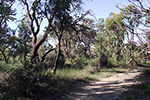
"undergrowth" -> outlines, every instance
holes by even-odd
[[[68,68],[58,69],[56,75],[52,75],[47,69],[43,69],[43,65],[29,65],[24,68],[21,64],[12,65],[10,64],[2,64],[1,66],[0,73],[1,71],[0,77],[1,81],[0,82],[0,100],[6,100],[29,99],[33,100],[40,99],[49,99],[49,100],[58,98],[57,97],[53,95],[58,95],[62,94],[62,95],[68,91],[68,89],[75,87],[79,84],[85,83],[91,81],[95,81],[100,77],[106,77],[114,74],[118,71],[116,70],[124,70],[124,68],[104,68],[99,71],[90,66],[87,66],[82,69],[74,68]]]

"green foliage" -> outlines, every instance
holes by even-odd
[[[19,56],[19,53],[21,55],[22,54],[26,55],[30,52],[31,46],[30,47],[32,39],[31,36],[31,32],[28,25],[28,21],[29,20],[25,19],[20,23],[22,24],[18,25],[19,28],[18,33],[18,42],[19,42],[17,51]]]
[[[45,98],[51,98],[52,94],[54,94],[54,92],[59,91],[56,89],[59,89],[58,86],[56,87],[54,86],[58,85],[57,83],[56,85],[57,80],[50,75],[51,74],[47,75],[45,73],[44,65],[39,64],[37,65],[31,65],[23,66],[23,68],[19,67],[20,68],[12,68],[14,67],[10,65],[11,69],[7,70],[7,75],[3,75],[4,72],[5,74],[5,71],[0,74],[1,75],[0,90],[0,99],[5,100],[11,99],[14,100],[21,98],[22,99],[31,99],[29,98],[40,99],[47,97]],[[62,88],[64,84],[59,83],[61,86]],[[7,67],[8,69],[9,65],[8,65],[4,67]]]
[[[76,63],[80,64],[84,64],[86,62],[86,58],[84,57],[78,57]]]
[[[117,64],[120,59],[122,59],[121,55],[124,55],[124,53],[120,51],[124,48],[123,46],[124,44],[123,43],[125,36],[126,32],[125,31],[125,26],[123,21],[124,17],[122,13],[119,14],[111,13],[109,17],[106,20],[106,21],[100,19],[98,24],[97,26],[100,30],[99,29],[98,34],[96,38],[97,42],[95,44],[95,53],[96,51],[98,56],[107,55],[108,59],[109,58],[108,62],[108,66],[112,66]],[[125,56],[124,57],[125,59]]]
[[[128,66],[128,65],[124,60],[120,60],[118,63],[118,66]]]
[[[19,99],[34,98],[35,100],[39,96],[43,99],[45,95],[46,97],[55,92],[61,91],[62,92],[67,90],[74,82],[79,81],[96,80],[97,77],[105,76],[118,72],[112,67],[117,66],[126,66],[128,62],[132,57],[132,62],[137,62],[140,64],[150,64],[150,61],[146,57],[148,58],[149,54],[148,52],[145,53],[140,46],[142,45],[137,46],[134,42],[131,41],[125,45],[124,41],[129,35],[128,28],[131,33],[134,32],[135,27],[139,27],[142,16],[138,9],[134,6],[130,5],[123,9],[119,14],[111,13],[109,17],[105,20],[103,19],[99,19],[96,25],[94,20],[88,18],[84,18],[84,14],[81,14],[81,17],[78,16],[78,12],[81,8],[82,0],[52,0],[40,1],[34,0],[29,3],[33,4],[28,4],[23,0],[18,0],[24,4],[24,6],[33,6],[28,8],[30,9],[28,14],[29,20],[26,15],[25,15],[21,22],[18,26],[18,34],[16,35],[16,31],[12,30],[7,23],[15,20],[14,15],[15,17],[16,10],[12,9],[12,5],[14,4],[14,0],[2,0],[0,3],[0,33],[0,74],[8,72],[7,77],[0,77],[5,80],[0,81],[0,99],[15,99],[13,100]],[[60,54],[57,65],[59,69],[56,75],[54,76],[51,75],[52,66],[54,66],[54,62],[58,51],[52,48],[54,47],[48,42],[51,38],[59,40]],[[39,34],[41,25],[43,18],[48,20],[48,26],[46,26],[43,32],[48,33],[44,36]],[[37,51],[36,58],[30,61],[30,56],[32,44],[35,45],[35,51]],[[149,82],[147,83],[141,84],[134,87],[136,89],[143,89],[150,88]],[[44,54],[51,49],[55,50],[46,55],[44,61],[41,60]],[[40,36],[38,37],[35,36],[33,39],[35,43],[31,44],[32,38],[35,34]],[[148,48],[150,43],[145,43],[143,48]],[[100,69],[101,64],[107,67]],[[149,21],[149,18],[145,17],[147,15],[144,15],[146,21]],[[102,60],[102,59],[106,60],[105,57],[107,57],[108,63]],[[145,75],[149,76],[149,71],[147,71]],[[147,41],[150,37],[147,34]],[[145,31],[145,33],[149,33],[149,31]],[[150,94],[149,90],[147,93]],[[33,34],[31,37],[31,33]]]
[[[1,31],[0,38],[0,53],[1,51],[0,55],[2,55],[2,59],[5,60],[6,63],[9,63],[9,57],[8,56],[15,56],[13,53],[14,49],[15,48],[17,44],[16,43],[15,31],[11,29],[8,25],[9,20],[10,21],[14,21],[15,20],[14,15],[15,17],[16,10],[12,9],[12,5],[14,4],[14,0],[8,1],[10,0],[1,0],[0,3],[0,10],[1,8],[0,13],[0,33]],[[10,51],[9,52],[10,55],[7,56],[7,54],[6,51]]]
[[[4,72],[8,72],[15,69],[23,69],[24,68],[24,64],[19,62],[15,63],[14,64],[12,60],[12,63],[5,63],[4,61],[0,61],[0,71]]]
[[[13,10],[12,7],[12,6],[14,2],[14,0],[1,0],[0,5],[0,9],[1,9],[0,13],[1,19],[0,20],[2,21],[6,20],[4,21],[15,20],[14,16],[16,11],[17,10]],[[3,18],[4,18],[4,19],[3,20]]]
[[[118,57],[114,56],[108,59],[108,67],[113,67],[118,65],[118,62],[116,58]]]
[[[99,57],[92,59],[89,61],[89,65],[93,67],[98,67]]]
[[[8,77],[7,81],[9,84],[4,91],[1,91],[1,93],[7,92],[6,93],[8,94],[6,94],[2,97],[8,99],[12,98],[17,99],[20,97],[23,98],[27,97],[28,98],[32,97],[32,99],[34,95],[34,98],[36,93],[37,95],[36,90],[38,87],[39,89],[39,93],[41,88],[38,83],[38,82],[41,83],[38,81],[42,81],[44,78],[44,77],[38,74],[36,74],[30,70],[30,71],[23,70],[17,69],[19,70],[13,70],[15,71],[11,73],[9,79]]]
[[[89,73],[85,72],[87,71],[83,69],[81,70],[82,69],[70,68],[64,68],[66,69],[58,70],[58,71],[56,75],[57,76],[59,76],[63,78],[70,79],[76,79],[76,78],[80,79],[88,76]]]
[[[1,30],[0,39],[1,45],[5,45],[2,43],[7,43],[5,42],[8,38],[6,37],[9,37],[11,35],[11,31],[10,33],[11,29],[8,27],[8,23],[7,25],[8,21],[12,20],[11,21],[15,20],[15,18],[14,18],[16,10],[14,10],[13,11],[12,6],[14,2],[14,0],[9,1],[5,0],[1,0],[3,1],[0,1],[0,10],[1,8],[0,13],[0,32]]]

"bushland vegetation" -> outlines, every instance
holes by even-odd
[[[78,83],[87,82],[90,80],[96,80],[97,77],[108,76],[106,75],[114,74],[116,70],[123,70],[123,68],[114,68],[120,66],[125,67],[127,66],[150,65],[150,32],[149,28],[150,20],[149,2],[143,2],[143,0],[128,0],[132,5],[117,5],[121,12],[117,14],[112,11],[107,19],[100,18],[96,21],[90,11],[83,11],[82,4],[85,3],[81,0],[21,0],[17,1],[13,0],[1,0],[0,3],[0,69],[0,99],[5,100],[12,99],[12,100],[29,98],[34,99],[38,98],[45,99],[51,99],[56,98],[52,95],[58,95],[65,91],[74,84]],[[21,20],[15,17],[18,10],[12,7],[16,2],[21,4],[25,12]],[[13,30],[9,24],[9,22],[18,23],[17,29]],[[90,18],[86,17],[90,15]]]

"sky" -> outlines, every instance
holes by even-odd
[[[85,1],[82,7],[83,7],[83,10],[86,11],[90,9],[92,13],[95,17],[92,17],[94,20],[96,16],[96,20],[100,19],[98,18],[102,18],[106,19],[109,15],[112,12],[116,13],[116,14],[120,12],[120,11],[116,6],[116,5],[120,5],[121,4],[126,5],[126,6],[130,4],[128,1],[129,0],[82,0]],[[21,20],[23,18],[23,14],[25,14],[25,9],[22,9],[22,7],[19,3],[15,3],[15,5],[13,6],[17,11],[16,19],[17,18],[19,20]],[[9,26],[13,29],[16,29],[19,23],[17,21],[15,22],[9,22]],[[44,29],[45,26],[41,26],[41,28],[43,28],[39,31],[42,31],[39,33],[42,33],[43,30],[42,29]],[[52,45],[55,46],[55,45],[56,44]]]
[[[118,13],[121,11],[115,6],[117,5],[121,5],[121,4],[125,5],[129,5],[130,3],[129,4],[128,0],[84,0],[86,1],[83,7],[85,10],[91,9],[93,14],[95,15],[97,19],[102,18],[106,19],[109,15],[111,12]]]
[[[129,0],[83,0],[84,2],[83,6],[82,6],[84,11],[86,11],[90,9],[91,9],[92,14],[96,17],[96,19],[102,18],[106,19],[109,15],[111,12],[118,13],[121,11],[115,6],[118,5],[122,4],[127,5],[131,4],[127,1]],[[23,7],[18,3],[17,3],[13,6],[17,11],[17,13],[16,18],[20,20],[21,20],[22,16],[23,18],[22,14],[24,14],[25,10],[21,8]],[[11,22],[9,23],[11,28],[16,29],[18,23],[17,22],[13,23],[15,22]]]

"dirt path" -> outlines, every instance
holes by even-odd
[[[71,92],[70,93],[68,97],[63,99],[60,100],[121,100],[119,99],[118,99],[120,94],[127,89],[123,88],[124,86],[133,85],[131,84],[136,84],[137,82],[135,81],[135,77],[139,75],[140,74],[142,73],[138,70],[133,70],[135,71],[128,71],[121,73],[119,73],[113,76],[106,78],[102,78],[98,80],[100,81],[93,82],[89,84],[79,87],[81,88],[75,89]]]

